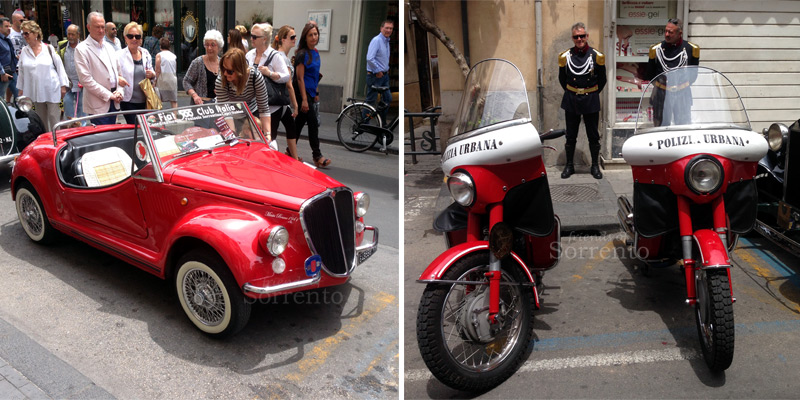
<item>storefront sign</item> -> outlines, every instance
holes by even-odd
[[[643,23],[651,23],[657,21],[663,21],[665,24],[668,17],[668,0],[619,0],[619,18],[624,19],[626,24]]]

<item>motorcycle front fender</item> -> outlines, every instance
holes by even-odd
[[[440,281],[445,272],[458,260],[472,253],[483,251],[489,251],[489,246],[488,241],[470,241],[450,248],[441,254],[434,260],[429,265],[417,280],[420,283],[433,283]],[[516,253],[512,252],[509,256],[519,268],[523,271],[529,282],[533,291],[536,308],[539,309],[539,303],[538,294],[535,285],[535,280],[526,264]]]
[[[701,259],[696,261],[700,262],[696,267],[701,269],[714,268],[730,268],[731,262],[726,247],[717,233],[710,229],[700,229],[692,235],[699,251]]]

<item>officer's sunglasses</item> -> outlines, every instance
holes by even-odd
[[[573,35],[572,38],[577,40],[578,39],[584,39],[588,36],[586,34],[583,34],[579,35]]]

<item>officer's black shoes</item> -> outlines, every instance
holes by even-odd
[[[596,179],[602,179],[603,175],[598,165],[596,164],[592,164],[590,170],[591,175]],[[562,176],[563,178],[563,173]]]
[[[563,179],[567,179],[568,178],[575,173],[574,167],[573,164],[569,163],[565,165],[564,169],[561,174],[561,178]]]

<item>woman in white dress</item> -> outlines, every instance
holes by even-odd
[[[168,38],[162,37],[159,42],[161,51],[156,55],[155,66],[156,76],[157,82],[156,86],[159,90],[160,96],[163,103],[170,102],[170,108],[177,108],[177,90],[176,55],[170,51],[170,43]]]
[[[68,90],[69,80],[62,62],[56,51],[49,45],[42,42],[42,31],[38,24],[32,21],[24,21],[21,26],[23,37],[27,44],[20,52],[18,67],[19,71],[17,86],[20,96],[27,95],[34,103],[36,112],[44,124],[47,131],[51,131],[53,126],[60,121],[61,114],[59,104]]]

